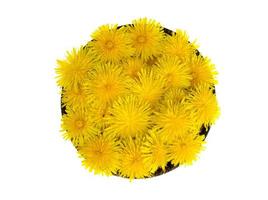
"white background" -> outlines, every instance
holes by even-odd
[[[0,199],[129,199],[243,199],[268,199],[267,191],[268,187],[268,127],[268,74],[267,53],[268,49],[267,6],[264,1],[226,1],[181,1],[177,0],[149,1],[144,0],[126,1],[99,0],[91,1],[36,1],[24,1],[0,0],[0,7]],[[207,147],[198,160],[192,167],[181,167],[163,176],[130,182],[123,178],[96,176],[90,173],[83,168],[71,143],[63,140],[59,131],[61,114],[59,88],[56,87],[54,70],[57,58],[63,58],[66,50],[80,46],[90,39],[89,35],[100,25],[108,23],[128,24],[133,19],[144,16],[155,19],[170,29],[180,28],[187,30],[192,39],[198,39],[201,53],[211,57],[219,72],[219,84],[216,89],[221,109],[221,116],[216,125],[212,127],[207,139]]]

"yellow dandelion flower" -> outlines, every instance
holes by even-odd
[[[150,117],[152,113],[149,103],[143,101],[137,97],[132,95],[128,96],[126,96],[122,98],[120,98],[116,101],[114,102],[110,111],[110,115],[107,117],[107,121],[109,125],[107,129],[108,132],[115,134],[117,134],[122,137],[135,136],[139,135],[143,135],[151,123]]]
[[[179,88],[171,88],[167,90],[164,96],[163,103],[166,104],[170,102],[174,103],[175,104],[181,103],[186,97],[187,95],[187,91],[183,89]]]
[[[120,150],[120,145],[119,141],[115,138],[108,136],[104,134],[105,135],[101,135],[95,136],[87,143],[83,146],[78,149],[78,151],[82,159],[82,163],[84,167],[90,171],[94,171],[95,173],[96,174],[111,175],[116,173],[118,168],[119,168]]]
[[[107,106],[104,105],[92,104],[91,108],[90,106],[90,111],[92,115],[92,120],[93,120],[95,125],[97,128],[102,130],[106,128],[108,125],[106,117],[108,116]]]
[[[193,163],[192,162],[196,160],[199,152],[204,149],[204,144],[205,144],[204,140],[204,136],[200,136],[192,133],[187,133],[189,134],[184,134],[174,139],[167,147],[167,154],[168,158],[171,162],[175,166],[179,164],[189,165]]]
[[[149,176],[150,176],[150,170],[146,164],[143,158],[142,151],[141,153],[141,148],[142,142],[140,138],[133,139],[131,138],[125,138],[127,139],[123,140],[121,144],[122,148],[121,159],[119,171],[120,175],[124,177],[129,177],[130,181],[131,180],[135,178],[143,178]]]
[[[192,86],[194,87],[200,84],[207,84],[212,86],[213,85],[217,84],[217,79],[216,81],[215,77],[217,74],[215,67],[214,69],[214,64],[212,64],[209,58],[193,55],[188,63],[191,70],[191,73],[193,78],[191,82]]]
[[[88,76],[88,73],[94,64],[92,57],[88,52],[88,51],[81,47],[80,49],[74,49],[70,52],[67,52],[67,55],[65,60],[57,60],[58,65],[56,69],[57,77],[57,83],[58,85],[67,89],[71,89],[76,88],[84,83]]]
[[[178,57],[170,56],[165,56],[163,57],[157,61],[156,65],[157,69],[157,73],[161,75],[166,82],[168,88],[173,87],[185,88],[190,86],[192,77],[190,73],[190,69],[188,65],[183,64],[179,58]]]
[[[167,161],[166,149],[166,145],[164,143],[164,142],[160,136],[159,130],[158,130],[154,128],[151,130],[150,130],[148,135],[146,135],[146,139],[144,143],[142,145],[141,150],[143,154],[144,160],[150,167],[150,172],[153,173],[154,173],[160,166],[164,172]]]
[[[128,59],[123,65],[124,71],[125,69],[126,74],[132,78],[136,78],[138,77],[138,73],[144,66],[145,65],[143,61],[139,58],[135,57],[135,58]]]
[[[68,89],[63,89],[62,97],[62,101],[65,106],[69,107],[74,110],[81,109],[85,109],[89,106],[90,102],[90,100],[88,97],[87,91],[86,91],[85,87],[76,87],[78,88]]]
[[[127,89],[127,87],[129,83],[130,78],[124,74],[122,68],[121,68],[117,65],[111,63],[107,63],[96,67],[89,75],[89,79],[87,83],[87,87],[89,92],[89,95],[102,105],[108,104],[115,100],[119,96],[125,93]]]
[[[138,79],[135,79],[135,81],[132,81],[131,86],[131,90],[133,93],[134,94],[138,96],[145,101],[147,101],[152,105],[156,103],[160,98],[164,91],[164,82],[162,78],[153,71],[151,70],[146,70],[142,69],[138,75]]]
[[[175,104],[171,102],[168,102],[167,104],[163,106],[160,110],[160,112],[156,112],[155,120],[156,126],[157,127],[161,129],[161,134],[164,139],[167,140],[173,139],[175,136],[182,135],[195,128],[196,128],[194,121],[189,115],[187,108],[184,104]]]
[[[62,120],[62,129],[64,138],[72,141],[72,142],[75,146],[79,145],[83,145],[85,142],[89,141],[91,137],[95,134],[96,134],[96,130],[90,117],[88,112],[81,110],[76,110],[75,112],[70,109],[67,109],[67,114],[63,115]]]
[[[216,97],[211,90],[208,85],[199,85],[189,94],[188,98],[189,102],[188,107],[191,112],[193,116],[199,124],[203,124],[206,128],[212,124],[214,124],[220,113],[220,112]]]
[[[131,40],[131,43],[135,50],[137,55],[139,55],[142,59],[146,60],[150,58],[153,58],[154,55],[156,55],[160,54],[161,47],[161,43],[164,38],[164,34],[163,29],[159,23],[153,20],[152,20],[146,18],[142,18],[144,19],[133,20],[133,25],[129,26],[129,32]]]
[[[99,29],[92,34],[92,41],[88,43],[88,45],[92,52],[94,56],[100,60],[100,61],[105,62],[109,61],[112,62],[119,62],[121,59],[129,57],[133,54],[134,50],[130,45],[130,40],[126,33],[125,34],[125,30],[122,26],[120,29],[117,25],[104,25],[100,27],[99,28]]]
[[[189,38],[186,32],[185,31],[177,30],[176,32],[171,35],[173,36],[167,36],[163,46],[163,54],[167,55],[176,56],[183,61],[187,61],[195,52],[196,46],[194,43],[189,43]]]

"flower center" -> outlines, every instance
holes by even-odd
[[[103,154],[103,150],[99,149],[94,151],[95,155],[102,156]]]
[[[137,42],[142,44],[146,42],[146,37],[142,35],[141,35],[137,37]]]
[[[111,41],[107,41],[105,45],[107,49],[111,50],[112,49],[114,48],[114,43]]]
[[[183,148],[187,147],[186,146],[186,144],[187,143],[184,142],[180,143],[180,147]]]
[[[112,90],[112,85],[108,83],[104,85],[104,89],[108,92]]]
[[[174,75],[172,73],[168,73],[167,72],[166,77],[168,84],[172,84],[174,81]]]
[[[77,120],[75,123],[76,127],[79,129],[83,128],[84,126],[84,121],[82,120]]]
[[[132,160],[131,164],[134,165],[134,166],[139,164],[141,159],[140,159],[139,155],[134,155],[132,159]]]

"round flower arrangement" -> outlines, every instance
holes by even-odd
[[[199,153],[204,147],[204,140],[211,126],[220,114],[214,87],[217,82],[215,77],[217,73],[209,58],[201,55],[197,49],[195,42],[190,42],[186,32],[179,30],[173,32],[165,28],[155,21],[144,18],[135,20],[131,24],[122,26],[112,25],[105,25],[98,28],[92,35],[92,40],[82,47],[68,51],[65,60],[58,60],[58,65],[56,69],[57,77],[57,83],[62,89],[62,129],[64,138],[70,140],[76,148],[82,160],[82,164],[90,171],[105,175],[116,175],[132,179],[150,177],[165,173],[175,168],[179,165],[188,165],[197,159]]]

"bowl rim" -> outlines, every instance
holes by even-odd
[[[150,176],[146,176],[142,178],[142,179],[144,179],[156,177],[169,172],[179,167],[180,164],[174,165],[173,165],[170,160],[166,165],[164,170],[160,167]],[[200,129],[199,134],[200,136],[204,136],[204,139],[202,140],[205,140],[210,130],[211,126],[209,126],[206,128],[203,124]],[[62,116],[66,114],[67,114],[66,109],[66,107],[63,102],[63,94],[61,94],[61,112]],[[171,36],[174,34],[176,34],[176,32],[164,27],[162,27],[165,34]],[[130,178],[126,176],[122,176],[117,170],[117,172],[112,174],[114,176],[116,176],[124,178]],[[203,57],[199,51],[198,49],[195,49],[196,56],[200,56]],[[118,29],[125,26],[133,26],[133,24],[128,24],[124,25],[121,25],[116,28]],[[213,94],[216,95],[215,86],[211,86],[213,87],[212,90]],[[76,150],[78,150],[78,148],[79,147],[75,146]],[[133,178],[136,179],[141,179],[141,178]],[[64,88],[62,87],[61,89],[63,90]],[[86,46],[85,44],[84,49]],[[190,41],[189,42],[190,44]]]

